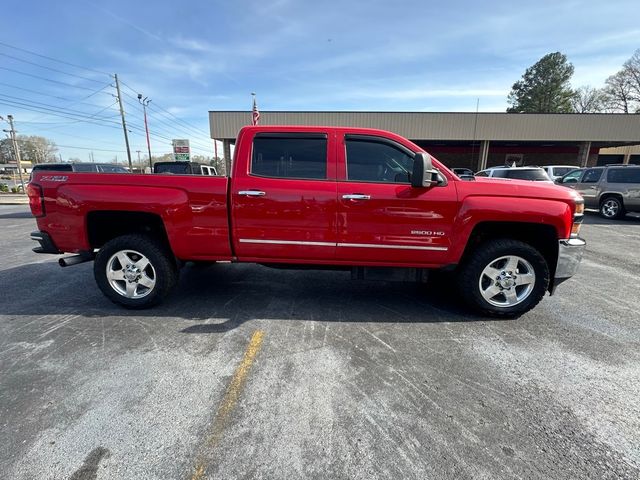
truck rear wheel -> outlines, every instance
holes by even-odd
[[[94,265],[94,276],[101,291],[112,301],[127,308],[136,309],[148,308],[161,302],[177,281],[178,275],[176,265],[171,256],[164,248],[152,239],[144,235],[125,235],[116,238],[106,243],[97,254]]]
[[[498,239],[485,242],[477,247],[460,269],[458,273],[458,283],[462,296],[470,307],[482,313],[493,316],[515,318],[535,307],[543,298],[548,287],[550,274],[546,260],[537,250],[530,245],[520,241],[509,239]]]

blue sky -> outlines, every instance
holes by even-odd
[[[511,2],[348,1],[309,2],[288,0],[198,1],[110,2],[67,0],[58,2],[22,0],[3,10],[0,41],[101,72],[116,72],[127,86],[125,98],[131,133],[132,150],[146,151],[141,113],[134,97],[138,91],[151,98],[150,124],[153,155],[170,152],[169,138],[190,137],[196,153],[213,154],[208,133],[208,109],[248,110],[251,106],[251,92],[256,92],[260,110],[475,111],[477,98],[480,111],[505,111],[510,87],[532,63],[548,52],[562,51],[575,66],[573,86],[590,85],[600,87],[640,45],[640,5],[637,0],[600,2],[566,1]],[[21,133],[43,135],[56,141],[64,158],[75,157],[88,161],[89,150],[78,147],[94,148],[95,161],[125,160],[122,131],[115,128],[116,112],[108,75],[52,62],[0,45],[0,105],[0,114],[13,113]],[[29,111],[17,102],[68,108],[105,123],[98,125]],[[56,72],[23,62],[25,60],[62,71]],[[11,106],[1,102],[13,97]]]

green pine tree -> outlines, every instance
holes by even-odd
[[[512,113],[567,113],[573,111],[572,102],[576,94],[572,89],[569,82],[574,72],[574,66],[567,61],[567,56],[559,52],[555,52],[546,55],[526,70],[522,78],[514,84],[508,98],[508,102],[511,106],[506,111]]]

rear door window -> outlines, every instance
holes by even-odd
[[[123,167],[115,165],[101,165],[98,167],[100,172],[105,173],[128,173],[128,171]]]
[[[608,171],[607,176],[607,182],[612,183],[640,183],[640,168],[613,168]]]
[[[251,164],[251,175],[278,178],[327,180],[327,134],[264,133],[255,135],[253,143],[253,150]]]
[[[97,171],[97,167],[93,164],[88,163],[84,164],[83,163],[73,164],[73,171],[78,172],[95,172]]]

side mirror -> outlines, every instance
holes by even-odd
[[[412,187],[421,188],[432,186],[438,184],[438,171],[433,169],[431,158],[428,154],[421,152],[417,152],[414,157],[413,170],[411,178],[411,183]]]

